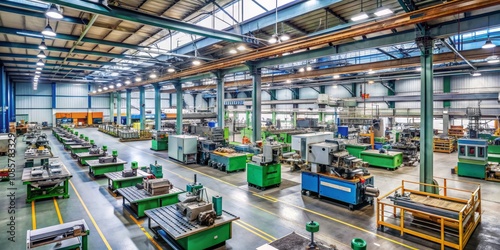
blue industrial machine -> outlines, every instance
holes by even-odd
[[[345,149],[345,145],[343,141],[334,139],[323,142],[309,144],[308,147],[309,152],[308,157],[308,161],[311,165],[310,171],[303,171],[301,175],[302,179],[302,194],[312,194],[331,199],[347,204],[351,210],[358,206],[368,204],[373,204],[373,199],[379,195],[379,190],[374,185],[374,177],[363,167],[367,164],[359,159],[350,155]]]

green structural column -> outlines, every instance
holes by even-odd
[[[176,131],[178,135],[181,135],[183,131],[182,119],[183,103],[182,85],[180,82],[176,82],[175,84],[176,94],[176,106],[177,110],[176,115]]]
[[[109,111],[110,123],[113,123],[114,121],[114,92],[111,92],[109,98]]]
[[[144,130],[145,128],[145,113],[146,115],[145,108],[145,88],[142,86],[140,86],[139,89],[139,99],[140,117],[140,130]]]
[[[319,122],[323,122],[324,120],[324,112],[319,112],[318,116],[318,120]],[[319,89],[319,94],[325,94],[326,92],[326,86],[320,86]],[[320,110],[322,110],[321,108]]]
[[[433,59],[432,61],[433,53],[433,39],[427,36],[423,37],[417,38],[417,43],[421,50],[421,65],[422,69],[421,74],[421,122],[420,153],[420,183],[433,184]],[[432,192],[433,188],[426,186],[422,186],[420,191]]]
[[[155,84],[153,84],[155,93],[154,92],[154,97],[155,103],[154,101],[155,119],[155,128],[156,130],[160,130],[161,128],[161,91],[160,93],[161,86],[157,83]]]
[[[297,126],[297,112],[299,107],[298,104],[293,104],[293,113],[292,124],[293,128],[296,128]],[[293,91],[292,92],[292,99],[295,100],[300,99],[299,93],[299,89],[295,88],[289,90]]]
[[[252,76],[252,142],[255,142],[261,139],[261,70],[253,66],[252,66],[250,71]]]
[[[217,119],[218,127],[223,128],[224,128],[224,94],[225,96],[224,89],[224,77],[221,72],[217,72],[216,74],[217,78]]]
[[[390,80],[387,82],[388,96],[394,96],[395,94],[395,80]],[[389,103],[388,101],[388,108],[394,109],[395,107],[395,103],[394,101],[390,101]]]
[[[173,104],[172,103],[172,95],[173,97],[172,93],[169,93],[169,108],[172,108]]]
[[[122,93],[118,92],[116,94],[116,106],[117,120],[117,124],[121,125],[121,94]]]
[[[127,89],[126,92],[126,118],[127,126],[131,126],[131,94],[132,90],[131,89]]]

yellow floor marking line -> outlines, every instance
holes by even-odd
[[[35,203],[33,200],[31,204],[32,210],[32,230],[35,230],[37,227],[36,220],[36,216]]]
[[[242,224],[237,221],[233,221],[233,223],[252,233],[257,236],[263,239],[268,242],[271,242],[274,241],[256,232]]]
[[[163,249],[154,239],[146,230],[141,224],[138,220],[137,220],[131,215],[128,216],[136,223],[136,224],[146,236],[155,246],[158,249]]]
[[[62,217],[57,201],[55,197],[53,199],[54,204],[57,214],[59,221],[60,224],[63,224],[64,223]]]
[[[277,238],[257,228],[247,223],[240,219],[236,221],[258,232],[262,234],[263,235],[267,236],[268,238],[273,240],[273,241],[277,239]]]
[[[112,249],[109,244],[107,240],[103,234],[92,215],[83,201],[79,193],[76,188],[73,184],[71,180],[69,182],[82,205],[84,209],[89,217],[92,223],[96,229],[101,238],[106,246],[108,250],[110,250]]]
[[[222,180],[204,173],[188,167],[181,165],[180,164],[157,156],[148,152],[136,148],[123,143],[123,144],[133,148],[141,151],[152,156],[159,158],[164,161],[192,171],[221,182],[231,186],[242,190],[247,191],[258,197],[269,201],[276,202],[280,202],[297,208],[307,212],[315,214],[328,219],[350,227],[370,234],[380,238],[391,242],[410,249],[415,250],[419,249],[391,239],[386,237],[370,231],[341,220],[304,208],[295,205],[290,203],[285,202],[276,198],[258,194],[257,192],[250,190],[246,190],[242,189],[235,185]]]

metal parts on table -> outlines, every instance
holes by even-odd
[[[89,228],[84,219],[75,221],[34,230],[27,230],[26,241],[26,248],[31,249],[50,244],[55,243],[62,244],[58,247],[64,246],[65,247],[71,247],[75,248],[75,244],[79,247],[84,250],[88,250],[88,242],[87,237],[89,234]],[[72,240],[78,237],[82,237],[81,242],[77,240],[75,241]]]
[[[144,179],[143,181],[144,189],[146,192],[153,196],[158,195],[167,194],[173,189],[173,185],[169,180],[165,179]]]

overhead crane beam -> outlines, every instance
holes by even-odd
[[[160,77],[154,80],[148,80],[128,87],[133,87],[172,80],[184,77],[235,66],[240,65],[244,62],[275,56],[290,52],[327,44],[339,43],[347,39],[386,30],[390,30],[397,27],[416,24],[460,13],[490,7],[500,4],[500,0],[454,0],[419,10],[409,13],[405,13],[374,22],[370,22],[358,25],[351,28],[339,31],[332,34],[328,34],[315,37],[307,37],[293,40],[289,42],[266,47],[262,48],[257,51],[250,51],[246,53],[210,62],[200,66],[186,69],[181,72],[175,73]],[[122,87],[119,89],[125,89],[126,87]]]
[[[128,21],[148,25],[165,29],[174,30],[190,34],[206,37],[210,37],[227,41],[236,42],[243,42],[246,38],[241,35],[204,27],[179,20],[163,17],[159,17],[114,6],[108,6],[86,1],[62,0],[44,0],[45,2],[57,4],[70,8],[82,11]]]

